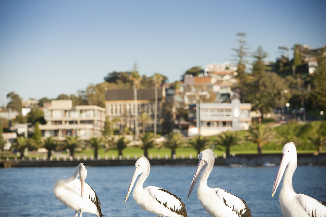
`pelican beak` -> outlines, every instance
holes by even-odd
[[[192,181],[189,191],[187,198],[188,199],[194,188],[197,182],[197,181],[200,176],[201,171],[203,170],[206,165],[206,161],[202,160],[200,160],[198,164],[198,166],[195,174]]]
[[[81,196],[83,199],[84,195],[84,180],[82,179],[80,179],[81,183]]]
[[[289,158],[285,155],[283,155],[278,171],[277,176],[276,174],[276,179],[275,179],[272,191],[272,197],[273,197],[277,189],[282,178],[286,168],[289,162]]]
[[[143,172],[140,170],[140,167],[136,167],[135,171],[130,184],[126,197],[124,201],[125,202],[126,202],[134,185],[135,181],[136,182],[138,175],[139,175]]]

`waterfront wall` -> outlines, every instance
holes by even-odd
[[[0,167],[10,168],[11,167],[76,167],[79,163],[83,163],[87,166],[134,166],[136,159],[119,159],[111,160],[113,159],[93,160],[88,159],[86,160],[79,160],[75,159],[71,160],[45,160],[41,159],[37,160],[33,159],[34,160],[4,160],[0,161]],[[255,154],[247,154],[243,155],[237,155],[229,157],[225,159],[221,157],[216,158],[215,165],[226,166],[235,166],[239,165],[244,166],[269,166],[274,165],[278,166],[280,164],[282,156],[281,154],[263,154],[259,155]],[[315,155],[311,154],[298,154],[298,165],[319,165],[326,166],[326,154]],[[152,166],[157,165],[198,165],[198,159],[196,158],[193,159],[185,158],[183,159],[151,159],[149,160]]]

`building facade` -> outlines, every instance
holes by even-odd
[[[142,130],[142,123],[140,117],[142,113],[146,113],[150,118],[144,125],[146,131],[154,131],[154,122],[155,100],[155,89],[141,89],[137,90],[137,105],[135,109],[134,93],[133,89],[127,89],[123,90],[121,89],[119,90],[107,90],[105,100],[106,114],[111,122],[113,118],[119,118],[118,121],[113,124],[113,128],[118,129],[121,131],[126,127],[130,130],[134,132],[135,130],[135,114],[137,109],[138,115],[138,122],[140,133]],[[162,111],[163,104],[165,101],[165,89],[158,88],[157,91],[158,102],[157,107],[157,133],[162,131],[163,118]]]
[[[189,105],[189,112],[188,117],[193,126],[189,130],[188,135],[197,135],[199,134],[205,136],[214,135],[230,130],[244,130],[248,129],[251,124],[251,118],[250,114],[251,108],[251,103],[241,103],[237,98],[230,103],[198,103],[194,105]]]
[[[55,137],[60,140],[64,140],[66,136],[77,136],[83,140],[89,139],[90,137],[97,136],[101,136],[104,129],[105,117],[105,109],[94,105],[82,105],[73,107],[71,100],[52,100],[51,105],[44,110],[44,117],[47,122],[47,125],[39,125],[40,129],[42,133],[42,137],[48,137],[50,136]]]

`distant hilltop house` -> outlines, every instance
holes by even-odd
[[[236,130],[246,130],[250,128],[251,122],[251,118],[250,114],[251,108],[251,103],[241,103],[237,98],[230,103],[200,103],[189,105],[189,110],[188,115],[189,121],[191,125],[188,130],[188,135],[201,135],[205,136],[216,135],[229,130],[233,131]]]
[[[86,140],[93,136],[101,136],[104,129],[105,117],[105,109],[94,105],[80,105],[73,107],[71,100],[51,100],[51,106],[47,105],[47,106],[44,110],[44,117],[48,123],[45,125],[38,125],[42,133],[42,137],[48,137],[50,136],[55,137],[59,140],[64,140],[66,136],[78,136],[81,140]]]
[[[133,89],[108,90],[107,89],[105,99],[106,114],[111,122],[113,118],[119,118],[119,120],[113,124],[113,128],[117,129],[121,131],[126,127],[130,130],[134,132],[135,130],[135,116],[136,110],[138,113],[138,120],[139,130],[142,131],[142,124],[140,120],[141,113],[145,113],[150,116],[150,120],[146,122],[145,126],[145,130],[153,132],[154,128],[154,117],[155,95],[155,88],[149,89],[137,89],[137,105],[135,110],[134,91]],[[165,120],[163,116],[163,105],[166,101],[165,89],[159,88],[157,90],[157,132],[162,132]]]
[[[231,90],[231,87],[236,84],[237,67],[234,67],[230,62],[226,62],[223,64],[210,64],[205,66],[204,73],[198,76],[194,76],[190,74],[184,75],[184,82],[180,85],[182,86],[181,93],[183,93],[184,99],[184,103],[188,105],[190,104],[194,104],[198,102],[203,102],[203,99],[209,99],[209,101],[218,103],[227,102],[231,102],[231,99],[235,98],[236,93]]]

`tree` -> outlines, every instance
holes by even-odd
[[[147,157],[148,155],[148,149],[152,148],[157,145],[154,138],[152,133],[148,132],[146,133],[145,133],[143,137],[140,137],[141,141],[140,147],[143,151],[144,149],[144,156]]]
[[[238,33],[237,35],[239,44],[239,48],[232,48],[232,50],[236,52],[236,55],[235,55],[238,59],[237,69],[238,77],[242,79],[245,75],[246,66],[245,64],[249,62],[244,58],[248,57],[249,53],[250,47],[248,47],[248,43],[246,41],[246,33]]]
[[[50,136],[51,137],[47,137],[44,141],[43,143],[43,147],[48,150],[48,159],[50,159],[52,155],[52,151],[56,150],[57,146],[57,142],[54,138]]]
[[[193,67],[187,70],[183,76],[182,77],[181,81],[185,80],[182,78],[186,75],[190,75],[194,76],[194,77],[199,75],[200,74],[204,72],[202,68],[200,66],[197,66]]]
[[[262,154],[263,149],[263,145],[274,138],[274,134],[273,130],[269,127],[265,125],[259,124],[258,126],[249,130],[247,135],[246,136],[247,140],[251,141],[257,145],[257,150],[258,154]]]
[[[117,155],[122,156],[123,156],[123,151],[127,146],[129,143],[129,141],[124,138],[126,137],[119,137],[117,141],[115,142],[116,148],[117,149],[119,154]]]
[[[200,135],[198,135],[198,136],[192,139],[189,143],[197,152],[198,156],[199,155],[201,151],[209,145],[209,139],[206,137],[204,137]]]
[[[318,135],[320,134],[309,137],[309,139],[316,147],[317,152],[320,153],[322,152],[323,148],[325,148],[326,144],[326,137],[323,135]]]
[[[97,159],[98,159],[98,149],[102,146],[103,146],[104,141],[103,138],[99,137],[92,137],[88,139],[88,145],[94,149],[94,158]]]
[[[145,133],[145,124],[149,122],[150,120],[151,122],[151,117],[146,113],[142,113],[140,116],[140,122],[142,123],[142,127],[143,137]],[[155,137],[155,130],[154,132],[154,139]],[[155,128],[155,123],[154,126]]]
[[[228,131],[227,131],[222,133],[217,136],[216,143],[225,147],[225,152],[227,157],[230,156],[230,147],[238,144],[241,140],[237,133],[236,132]]]
[[[75,149],[81,146],[81,141],[78,137],[68,136],[67,136],[64,142],[64,149],[69,149],[70,153],[70,156],[74,158],[74,155]]]
[[[314,98],[317,103],[318,107],[325,112],[326,112],[326,84],[326,46],[324,46],[320,51],[318,57],[318,66],[316,74],[314,78],[314,81],[315,87],[313,90],[313,94]]]
[[[60,94],[57,98],[56,100],[70,100],[69,96],[65,94]]]
[[[113,135],[113,126],[114,124],[119,122],[121,121],[119,117],[115,117],[110,120],[110,119],[107,115],[106,120],[104,126],[104,130],[102,134],[105,137],[112,135]]]
[[[30,145],[29,139],[22,136],[20,136],[16,138],[16,142],[13,144],[13,148],[17,150],[19,153],[20,151],[20,158],[22,159],[24,156],[25,149],[29,147]]]
[[[264,51],[262,47],[260,45],[257,50],[254,53],[252,57],[256,59],[255,60],[253,63],[252,73],[253,75],[258,77],[258,79],[266,72],[264,71],[268,68],[265,65],[264,59],[268,57],[268,53]]]
[[[182,119],[187,120],[188,120],[188,112],[185,108],[181,107],[178,107],[176,110],[176,118],[178,121],[179,129],[181,129],[181,121]]]
[[[39,127],[39,123],[37,121],[35,124],[34,130],[34,134],[33,132],[31,143],[34,148],[39,148],[42,144],[42,136],[41,131]]]
[[[16,111],[20,113],[22,110],[22,100],[19,96],[19,95],[14,92],[10,92],[7,96],[7,98],[10,98],[10,100],[8,104],[7,103],[7,108],[9,108]]]
[[[183,134],[170,132],[167,136],[166,134],[166,140],[162,143],[160,147],[162,147],[169,148],[171,151],[171,159],[176,153],[176,149],[184,146],[185,144],[185,142],[182,135]]]
[[[40,99],[38,103],[38,106],[42,108],[44,105],[44,103],[49,103],[52,101],[46,97],[44,97]]]
[[[154,138],[156,138],[157,124],[157,107],[158,103],[157,100],[158,102],[157,89],[159,85],[161,85],[163,78],[163,76],[161,74],[155,73],[153,77],[153,79],[155,83],[155,99],[154,116]]]
[[[27,122],[32,123],[33,125],[37,122],[38,122],[43,125],[45,125],[47,123],[45,119],[44,118],[44,113],[42,109],[41,111],[38,107],[34,106],[35,107],[32,107],[30,112],[27,115]]]
[[[134,99],[135,117],[135,140],[139,139],[138,138],[139,133],[138,126],[138,113],[137,96],[137,89],[141,81],[141,78],[137,71],[136,72],[137,66],[135,62],[134,70],[130,75],[130,80],[133,81],[134,95]]]

